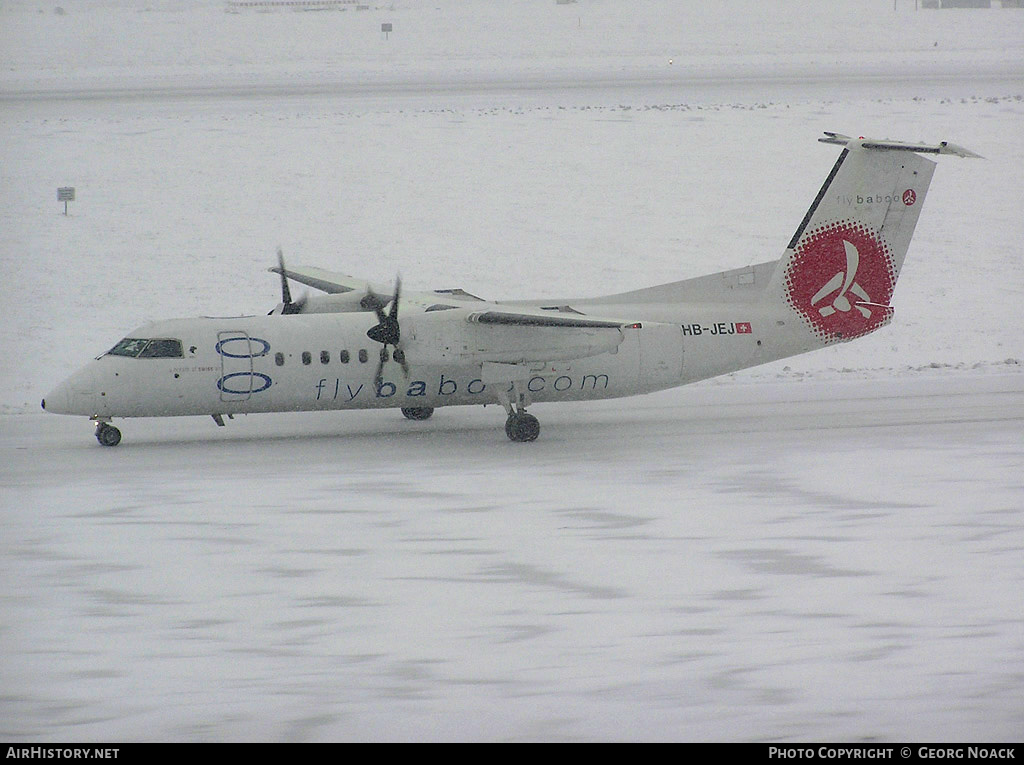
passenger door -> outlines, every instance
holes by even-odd
[[[247,332],[239,330],[218,331],[218,341],[215,347],[221,362],[221,376],[217,383],[221,401],[230,402],[245,401],[251,397],[254,385],[253,364],[253,344]]]

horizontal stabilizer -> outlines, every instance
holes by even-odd
[[[982,156],[955,144],[944,141],[934,145],[916,144],[901,141],[866,139],[862,138],[855,139],[838,133],[825,132],[825,137],[817,139],[822,143],[838,145],[849,148],[858,145],[866,149],[886,151],[909,151],[917,153],[954,155],[964,158],[982,158]]]

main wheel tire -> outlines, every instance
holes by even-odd
[[[97,428],[96,433],[96,438],[101,445],[109,447],[117,446],[121,440],[121,433],[118,428],[109,425],[102,422]]]
[[[537,439],[540,431],[540,425],[537,418],[527,413],[515,414],[507,419],[505,428],[507,437],[511,440],[517,442],[529,442]]]
[[[402,414],[409,420],[418,421],[427,420],[432,416],[434,409],[430,407],[405,407],[401,409]]]

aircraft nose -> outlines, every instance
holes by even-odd
[[[53,413],[64,414],[69,413],[69,393],[66,383],[63,383],[46,394],[41,403],[43,410]]]
[[[64,414],[81,414],[92,415],[95,407],[94,401],[96,390],[95,376],[91,368],[85,367],[61,383],[44,397],[41,403],[44,410],[51,413]]]

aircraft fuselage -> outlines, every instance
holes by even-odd
[[[621,339],[609,350],[563,361],[486,364],[473,360],[481,350],[469,322],[442,320],[449,317],[420,314],[403,320],[405,352],[409,362],[408,377],[393,359],[384,364],[380,385],[374,380],[381,348],[365,334],[375,324],[373,313],[348,313],[167,320],[143,326],[125,338],[169,341],[170,354],[180,342],[180,355],[133,356],[107,352],[84,367],[45,397],[47,411],[99,418],[196,415],[398,407],[431,407],[495,403],[512,390],[512,379],[502,379],[513,368],[531,402],[594,400],[634,395],[664,389],[772,360],[800,350],[779,342],[777,334],[769,349],[763,328],[778,320],[751,306],[700,307],[682,313],[677,322],[646,321],[621,329]]]

